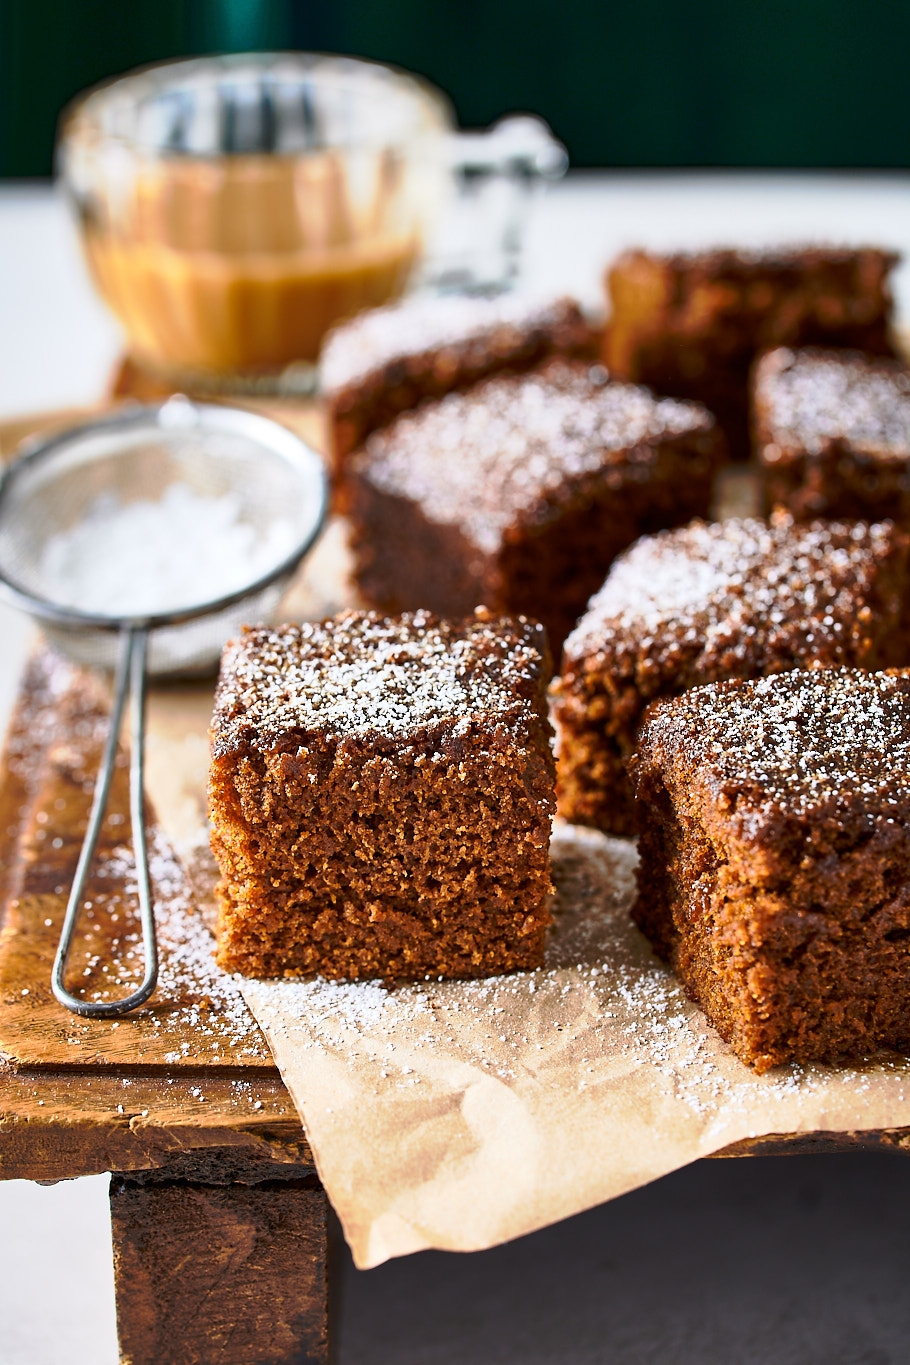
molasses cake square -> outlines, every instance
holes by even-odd
[[[363,443],[368,435],[427,398],[438,398],[500,372],[523,373],[553,355],[595,358],[596,336],[574,300],[567,298],[539,301],[512,294],[494,300],[455,295],[446,297],[415,297],[363,313],[332,330],[326,340],[320,362],[320,383],[328,405],[330,445],[335,473],[340,474],[348,454]]]
[[[323,623],[248,628],[224,653],[213,718],[210,805],[213,848],[220,867],[217,959],[225,969],[255,976],[310,975],[350,979],[479,976],[541,965],[550,891],[548,848],[555,780],[545,696],[550,661],[541,627],[480,612],[466,620],[446,622],[423,611],[393,619],[352,611]]]
[[[882,1047],[906,1050],[910,1040],[910,676],[845,670],[813,670],[701,687],[649,708],[632,770],[641,814],[639,896],[632,916],[740,1058],[760,1071],[781,1063],[863,1057]]]
[[[552,711],[558,734],[558,811],[565,819],[616,834],[635,833],[635,811],[625,764],[634,750],[639,723],[648,702],[701,684],[732,678],[751,678],[809,665],[881,668],[910,664],[910,573],[908,536],[889,523],[819,522],[799,525],[782,511],[768,521],[734,518],[718,523],[699,523],[642,539],[616,560],[603,586],[565,643],[560,677],[552,684]]]
[[[604,362],[616,378],[648,384],[658,392],[703,402],[718,418],[736,458],[749,456],[748,381],[752,361],[763,351],[778,346],[826,345],[852,347],[880,355],[894,355],[890,326],[893,306],[889,278],[899,256],[876,248],[817,248],[754,251],[721,250],[663,255],[640,250],[626,252],[609,268],[606,281],[611,313],[604,339]]]
[[[797,517],[832,516],[878,519],[888,517],[910,525],[910,371],[898,361],[877,360],[857,352],[778,348],[762,357],[755,369],[753,385],[753,419],[756,451],[762,470],[765,506],[784,505]]]
[[[497,611],[532,616],[545,624],[555,652],[619,552],[645,532],[675,525],[708,512],[715,473],[723,457],[723,440],[710,414],[696,405],[657,399],[645,388],[611,383],[601,367],[555,361],[528,375],[499,377],[406,414],[372,437],[350,462],[348,482],[356,581],[366,602],[389,612],[423,607],[448,615],[462,615],[480,602]]]

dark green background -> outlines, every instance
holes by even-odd
[[[567,145],[575,166],[906,167],[910,153],[910,0],[607,0],[600,4],[563,0],[197,0],[0,0],[0,176],[13,177],[49,175],[55,123],[61,105],[80,88],[146,61],[202,52],[288,47],[352,53],[387,61],[421,73],[449,92],[463,125],[482,125],[513,109],[541,113]]]

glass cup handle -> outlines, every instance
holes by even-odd
[[[510,115],[486,129],[451,133],[448,140],[449,165],[454,192],[428,263],[426,284],[443,292],[494,293],[513,287],[520,273],[522,247],[532,204],[547,183],[560,179],[568,167],[568,153],[543,120],[529,115]]]

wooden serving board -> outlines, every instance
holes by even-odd
[[[160,989],[146,1006],[120,1021],[86,1021],[68,1013],[52,998],[50,974],[69,885],[86,821],[108,705],[105,683],[44,650],[28,663],[0,766],[0,1176],[51,1180],[107,1169],[131,1170],[163,1165],[193,1176],[209,1151],[220,1161],[235,1150],[238,1162],[297,1162],[310,1160],[300,1122],[258,1027],[230,982],[214,967],[208,923],[212,909],[211,863],[176,855],[173,823],[166,830],[150,806],[148,816],[163,964]],[[114,989],[109,963],[116,962],[120,995],[142,974],[138,957],[128,958],[137,919],[131,901],[132,866],[125,851],[127,820],[126,754],[121,755],[101,847],[101,870],[87,890],[94,915],[73,959],[69,982],[91,993]],[[203,744],[213,685],[152,687],[149,765],[159,764],[156,791],[161,788],[182,746]],[[328,615],[352,603],[343,523],[333,523],[284,603],[288,617]],[[882,1147],[910,1152],[910,1131],[867,1131],[838,1133],[772,1134],[736,1143],[718,1157]],[[8,458],[27,437],[89,418],[103,406],[0,423],[0,456]],[[323,420],[314,403],[250,403],[321,447]],[[754,510],[754,480],[747,470],[734,469],[720,492],[718,514],[748,514]],[[148,391],[126,365],[111,397],[154,400],[164,391]],[[183,800],[197,806],[199,790],[169,792],[171,821]]]
[[[106,734],[107,698],[102,682],[44,649],[30,661],[9,732],[0,791],[0,857],[6,873],[0,937],[0,1053],[20,1067],[58,1069],[105,1067],[177,1073],[187,1070],[274,1071],[269,1050],[235,983],[215,967],[205,913],[211,902],[201,877],[192,881],[150,809],[148,813],[148,837],[161,956],[159,987],[149,1004],[119,1020],[78,1018],[60,1006],[50,990],[51,968],[91,802],[92,789]],[[128,756],[120,751],[110,804],[86,893],[86,904],[68,972],[68,988],[90,999],[106,1000],[128,994],[141,980],[143,967],[129,826]]]

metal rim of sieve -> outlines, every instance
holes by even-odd
[[[39,462],[47,462],[64,451],[99,435],[134,435],[144,428],[160,439],[171,433],[194,433],[203,439],[226,432],[243,436],[280,457],[317,491],[316,501],[299,542],[276,565],[242,587],[207,601],[168,612],[115,616],[92,613],[61,605],[23,587],[0,561],[0,595],[40,621],[77,632],[104,631],[120,636],[109,726],[86,831],[71,887],[52,973],[52,989],[57,1000],[73,1013],[92,1018],[119,1017],[142,1005],[155,991],[158,971],[157,943],[147,855],[143,795],[148,637],[152,631],[205,617],[242,602],[293,572],[310,549],[324,526],[328,505],[328,483],[322,458],[295,433],[266,417],[245,410],[210,404],[197,404],[179,395],[160,404],[136,405],[32,443],[0,474],[0,529],[18,481]],[[135,991],[119,1000],[92,1003],[70,993],[65,986],[66,969],[78,924],[80,904],[105,814],[127,698],[130,705],[130,810],[145,964],[143,980]]]
[[[181,624],[224,609],[258,592],[297,567],[312,546],[324,526],[328,505],[328,484],[322,459],[302,438],[273,420],[247,410],[215,404],[197,403],[180,395],[155,405],[130,405],[122,410],[31,442],[0,474],[0,529],[18,481],[38,463],[47,463],[59,453],[99,434],[118,433],[131,436],[145,428],[157,436],[195,431],[203,436],[220,432],[246,436],[253,442],[280,454],[289,466],[316,475],[320,494],[309,529],[296,547],[272,568],[238,589],[194,605],[166,612],[116,616],[87,612],[54,603],[51,599],[27,589],[9,573],[0,558],[0,596],[42,621],[74,630],[97,629],[114,633],[129,625],[150,630]]]

